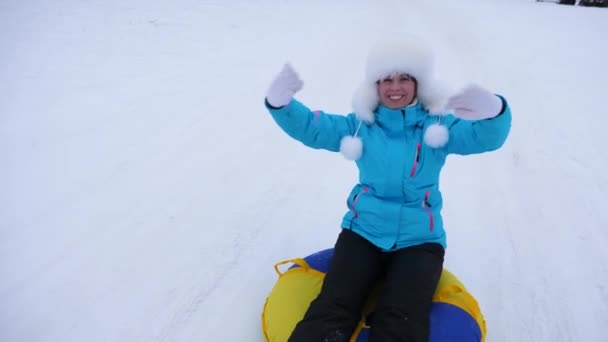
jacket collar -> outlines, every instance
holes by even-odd
[[[413,126],[423,126],[424,119],[429,115],[420,103],[417,103],[409,106],[397,109],[392,109],[380,104],[376,110],[376,123],[383,128],[392,131],[402,131]]]

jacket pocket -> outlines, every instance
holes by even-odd
[[[431,232],[433,231],[434,227],[434,218],[432,210],[431,205],[429,202],[430,196],[430,191],[427,191],[424,198],[422,202],[422,207],[428,215],[429,219],[429,228]]]
[[[357,192],[354,195],[350,204],[350,208],[354,215],[354,219],[358,217],[357,205],[358,199],[359,201],[361,195],[368,192],[369,191],[369,187],[367,186],[365,186]]]

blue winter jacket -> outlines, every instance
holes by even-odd
[[[347,199],[348,210],[342,219],[342,228],[349,229],[364,237],[383,250],[388,251],[426,243],[438,243],[446,248],[446,236],[441,215],[442,197],[439,187],[439,177],[447,155],[452,153],[463,155],[492,151],[502,146],[509,134],[511,123],[511,112],[505,99],[501,97],[503,101],[503,110],[496,118],[476,121],[462,120],[450,115],[441,118],[441,123],[449,128],[449,142],[442,148],[432,148],[424,143],[423,136],[426,128],[437,121],[437,117],[431,116],[420,104],[400,109],[393,109],[380,105],[375,112],[375,122],[371,125],[363,124],[358,133],[363,142],[363,154],[356,163],[359,170],[359,184],[355,185]],[[288,105],[277,109],[265,104],[277,124],[291,137],[312,148],[339,152],[341,138],[355,134],[359,121],[353,113],[346,116],[313,111],[295,99]]]

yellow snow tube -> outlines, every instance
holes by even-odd
[[[276,263],[275,269],[279,277],[276,283],[266,300],[262,314],[262,328],[265,340],[269,342],[286,342],[297,324],[303,317],[310,304],[319,294],[333,249],[328,249],[304,258],[298,258]],[[431,313],[431,327],[430,342],[485,342],[486,330],[485,321],[477,302],[469,293],[464,286],[452,273],[444,269],[435,293]],[[362,320],[351,338],[351,342],[368,342],[369,326]],[[366,318],[375,306],[377,294],[375,290],[370,296],[361,316]],[[280,266],[292,264],[288,270],[281,271]]]

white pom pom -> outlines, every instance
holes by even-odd
[[[362,141],[360,138],[351,136],[344,136],[341,141],[340,146],[340,151],[346,159],[351,160],[357,160],[361,157],[362,153]]]
[[[427,145],[433,148],[438,148],[442,147],[446,145],[449,139],[449,132],[446,126],[436,123],[429,126],[426,131],[424,136],[424,140]]]

